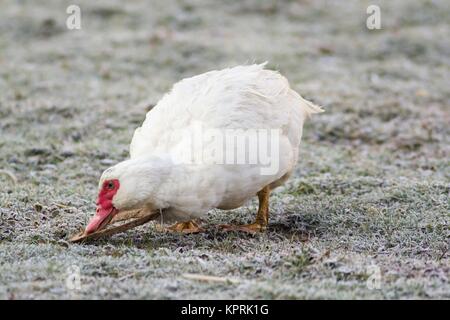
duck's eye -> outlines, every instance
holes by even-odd
[[[114,189],[114,183],[110,181],[109,183],[108,181],[107,188],[107,189],[111,190]]]

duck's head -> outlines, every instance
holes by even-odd
[[[89,234],[104,228],[115,216],[129,210],[147,207],[154,207],[153,195],[155,191],[159,186],[161,182],[161,170],[157,169],[152,161],[142,159],[140,160],[126,160],[104,171],[100,179],[98,195],[96,203],[97,207],[96,212],[85,229],[85,233]]]

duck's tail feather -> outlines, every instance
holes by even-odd
[[[299,102],[301,107],[305,113],[307,117],[310,117],[312,114],[324,112],[325,110],[323,109],[319,106],[305,99],[299,94],[293,90],[291,90],[291,91]]]
[[[300,100],[302,108],[304,109],[308,116],[309,116],[312,114],[324,112],[325,110],[321,107],[307,100],[300,96]]]

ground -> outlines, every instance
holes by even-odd
[[[67,7],[72,1],[25,1],[3,0],[0,4],[0,152],[0,280],[0,299],[122,298],[207,298],[278,299],[327,298],[350,299],[373,298],[450,298],[449,217],[449,189],[450,5],[448,1],[338,1],[153,1],[76,1],[82,12],[82,30],[66,29]],[[269,229],[255,236],[219,232],[215,224],[251,222],[257,209],[256,199],[237,211],[212,211],[203,222],[205,234],[185,235],[163,233],[150,224],[91,244],[68,244],[67,238],[84,226],[94,211],[98,179],[103,170],[128,156],[128,147],[134,130],[144,119],[146,113],[177,80],[209,70],[246,63],[267,61],[288,78],[293,88],[327,110],[307,122],[297,169],[293,177],[271,197]],[[381,9],[381,30],[366,29],[367,5],[376,3]],[[185,274],[217,276],[222,281],[201,281]]]

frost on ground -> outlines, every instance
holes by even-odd
[[[339,1],[240,1],[235,3],[212,1],[156,1],[150,5],[145,1],[78,1],[82,11],[82,30],[72,32],[65,27],[66,9],[71,1],[21,1],[5,0],[0,3],[0,165],[0,279],[0,299],[43,298],[245,298],[450,298],[449,219],[449,125],[450,5],[448,1],[376,1],[381,8],[382,30],[368,30],[365,26],[367,1],[346,1],[346,7]],[[164,234],[150,224],[92,244],[72,245],[66,238],[80,229],[94,212],[98,177],[105,168],[126,157],[133,130],[143,121],[146,112],[173,83],[184,77],[227,66],[269,60],[269,67],[280,70],[304,97],[326,107],[326,113],[315,116],[306,127],[298,169],[294,177],[271,197],[270,227],[266,233],[255,236],[219,233],[215,224],[251,222],[257,207],[256,200],[233,212],[214,211],[202,222],[209,231],[196,235]],[[234,280],[203,283],[184,274],[210,275]]]

